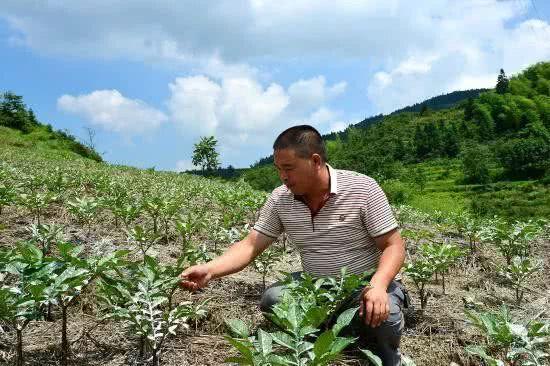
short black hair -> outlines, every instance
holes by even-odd
[[[318,154],[321,158],[323,162],[327,162],[327,156],[325,144],[319,132],[313,127],[309,125],[297,125],[289,128],[282,132],[277,138],[274,143],[273,148],[275,151],[289,148],[295,150],[297,156],[301,158],[310,158],[312,154]]]

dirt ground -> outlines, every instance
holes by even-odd
[[[546,237],[535,244],[534,255],[543,261],[545,267],[528,282],[524,300],[520,306],[514,306],[514,293],[498,275],[494,269],[503,262],[500,257],[490,246],[484,246],[475,261],[465,259],[448,274],[446,294],[442,294],[441,285],[435,282],[429,285],[430,297],[426,310],[422,313],[415,286],[405,275],[404,282],[412,295],[414,309],[407,310],[405,327],[402,339],[402,352],[415,361],[416,365],[481,365],[480,361],[469,357],[463,350],[464,346],[483,340],[467,322],[463,313],[465,300],[479,302],[486,309],[496,309],[503,303],[509,304],[514,316],[526,319],[543,312],[542,317],[548,319],[550,315],[548,273],[550,253],[550,240]],[[249,267],[240,273],[212,282],[206,290],[193,294],[179,291],[178,298],[209,299],[207,318],[191,325],[190,329],[168,340],[161,355],[161,365],[222,365],[226,357],[235,353],[224,338],[225,332],[224,319],[239,318],[255,326],[269,327],[258,308],[262,287],[261,276]],[[118,322],[98,320],[92,294],[87,292],[69,311],[69,339],[71,343],[71,364],[76,365],[143,365],[138,359],[137,340]],[[89,237],[60,207],[51,207],[46,214],[46,222],[66,225],[66,239],[84,245],[88,253],[102,253],[128,247],[124,233],[120,228],[116,229],[107,214],[97,219]],[[58,365],[61,328],[60,316],[54,312],[55,322],[35,321],[30,323],[24,334],[24,352],[27,365]],[[0,247],[11,247],[18,241],[27,239],[31,236],[24,228],[32,222],[27,213],[15,207],[5,207],[0,216]],[[0,329],[0,366],[13,364],[15,356],[15,331],[3,325]],[[300,271],[300,261],[296,251],[290,251],[277,266],[277,271]],[[160,244],[155,249],[162,261],[173,262],[178,252],[177,244]],[[352,348],[338,365],[366,365],[366,361],[360,359]],[[274,271],[267,283],[275,281],[281,276]],[[456,242],[461,240],[455,238],[447,238]]]

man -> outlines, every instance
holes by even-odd
[[[385,195],[377,183],[371,178],[355,172],[334,169],[327,163],[326,150],[320,134],[311,126],[303,125],[289,128],[279,135],[274,144],[274,163],[284,184],[273,191],[261,211],[260,216],[253,229],[246,238],[230,247],[223,255],[207,263],[190,267],[182,273],[182,286],[192,289],[203,288],[210,280],[240,271],[250,263],[284,231],[299,250],[304,271],[314,276],[338,276],[342,267],[347,267],[349,273],[359,274],[375,269],[368,288],[358,290],[354,300],[360,305],[358,322],[362,339],[374,345],[374,350],[382,359],[384,365],[400,365],[399,343],[404,321],[402,310],[404,296],[400,283],[395,280],[403,264],[405,255],[404,244],[397,228],[397,224]],[[261,309],[267,312],[278,300],[283,287],[277,282],[262,295]]]

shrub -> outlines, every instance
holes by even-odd
[[[462,169],[466,183],[474,183],[485,184],[490,182],[489,167],[491,156],[489,149],[483,145],[472,144],[473,145],[466,145],[461,153],[462,165]]]
[[[504,168],[506,173],[510,178],[521,179],[535,178],[534,179],[542,178],[550,170],[550,143],[542,138],[523,138],[519,139],[513,139],[506,142],[499,146],[497,150],[497,157]]]
[[[389,202],[395,205],[405,204],[409,201],[413,194],[413,191],[410,185],[404,183],[397,180],[387,180],[382,182],[381,181],[381,186],[388,198]]]

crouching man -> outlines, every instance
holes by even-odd
[[[382,359],[384,366],[401,365],[399,345],[404,322],[402,308],[405,295],[398,275],[405,258],[404,243],[398,230],[398,226],[384,193],[374,179],[356,172],[334,169],[327,162],[326,150],[320,134],[311,126],[303,125],[289,128],[278,136],[274,144],[274,163],[284,184],[274,190],[261,210],[260,216],[253,229],[246,238],[230,247],[224,254],[208,263],[190,267],[181,274],[183,286],[191,290],[205,287],[210,280],[240,271],[249,264],[281,234],[285,232],[298,249],[301,257],[303,270],[313,276],[339,276],[341,267],[347,267],[349,273],[359,274],[374,270],[369,287],[357,290],[350,302],[360,306],[354,326],[362,340]],[[280,298],[283,287],[279,282],[265,290],[260,304],[261,310],[267,313]],[[299,273],[295,273],[294,278],[299,279]]]

